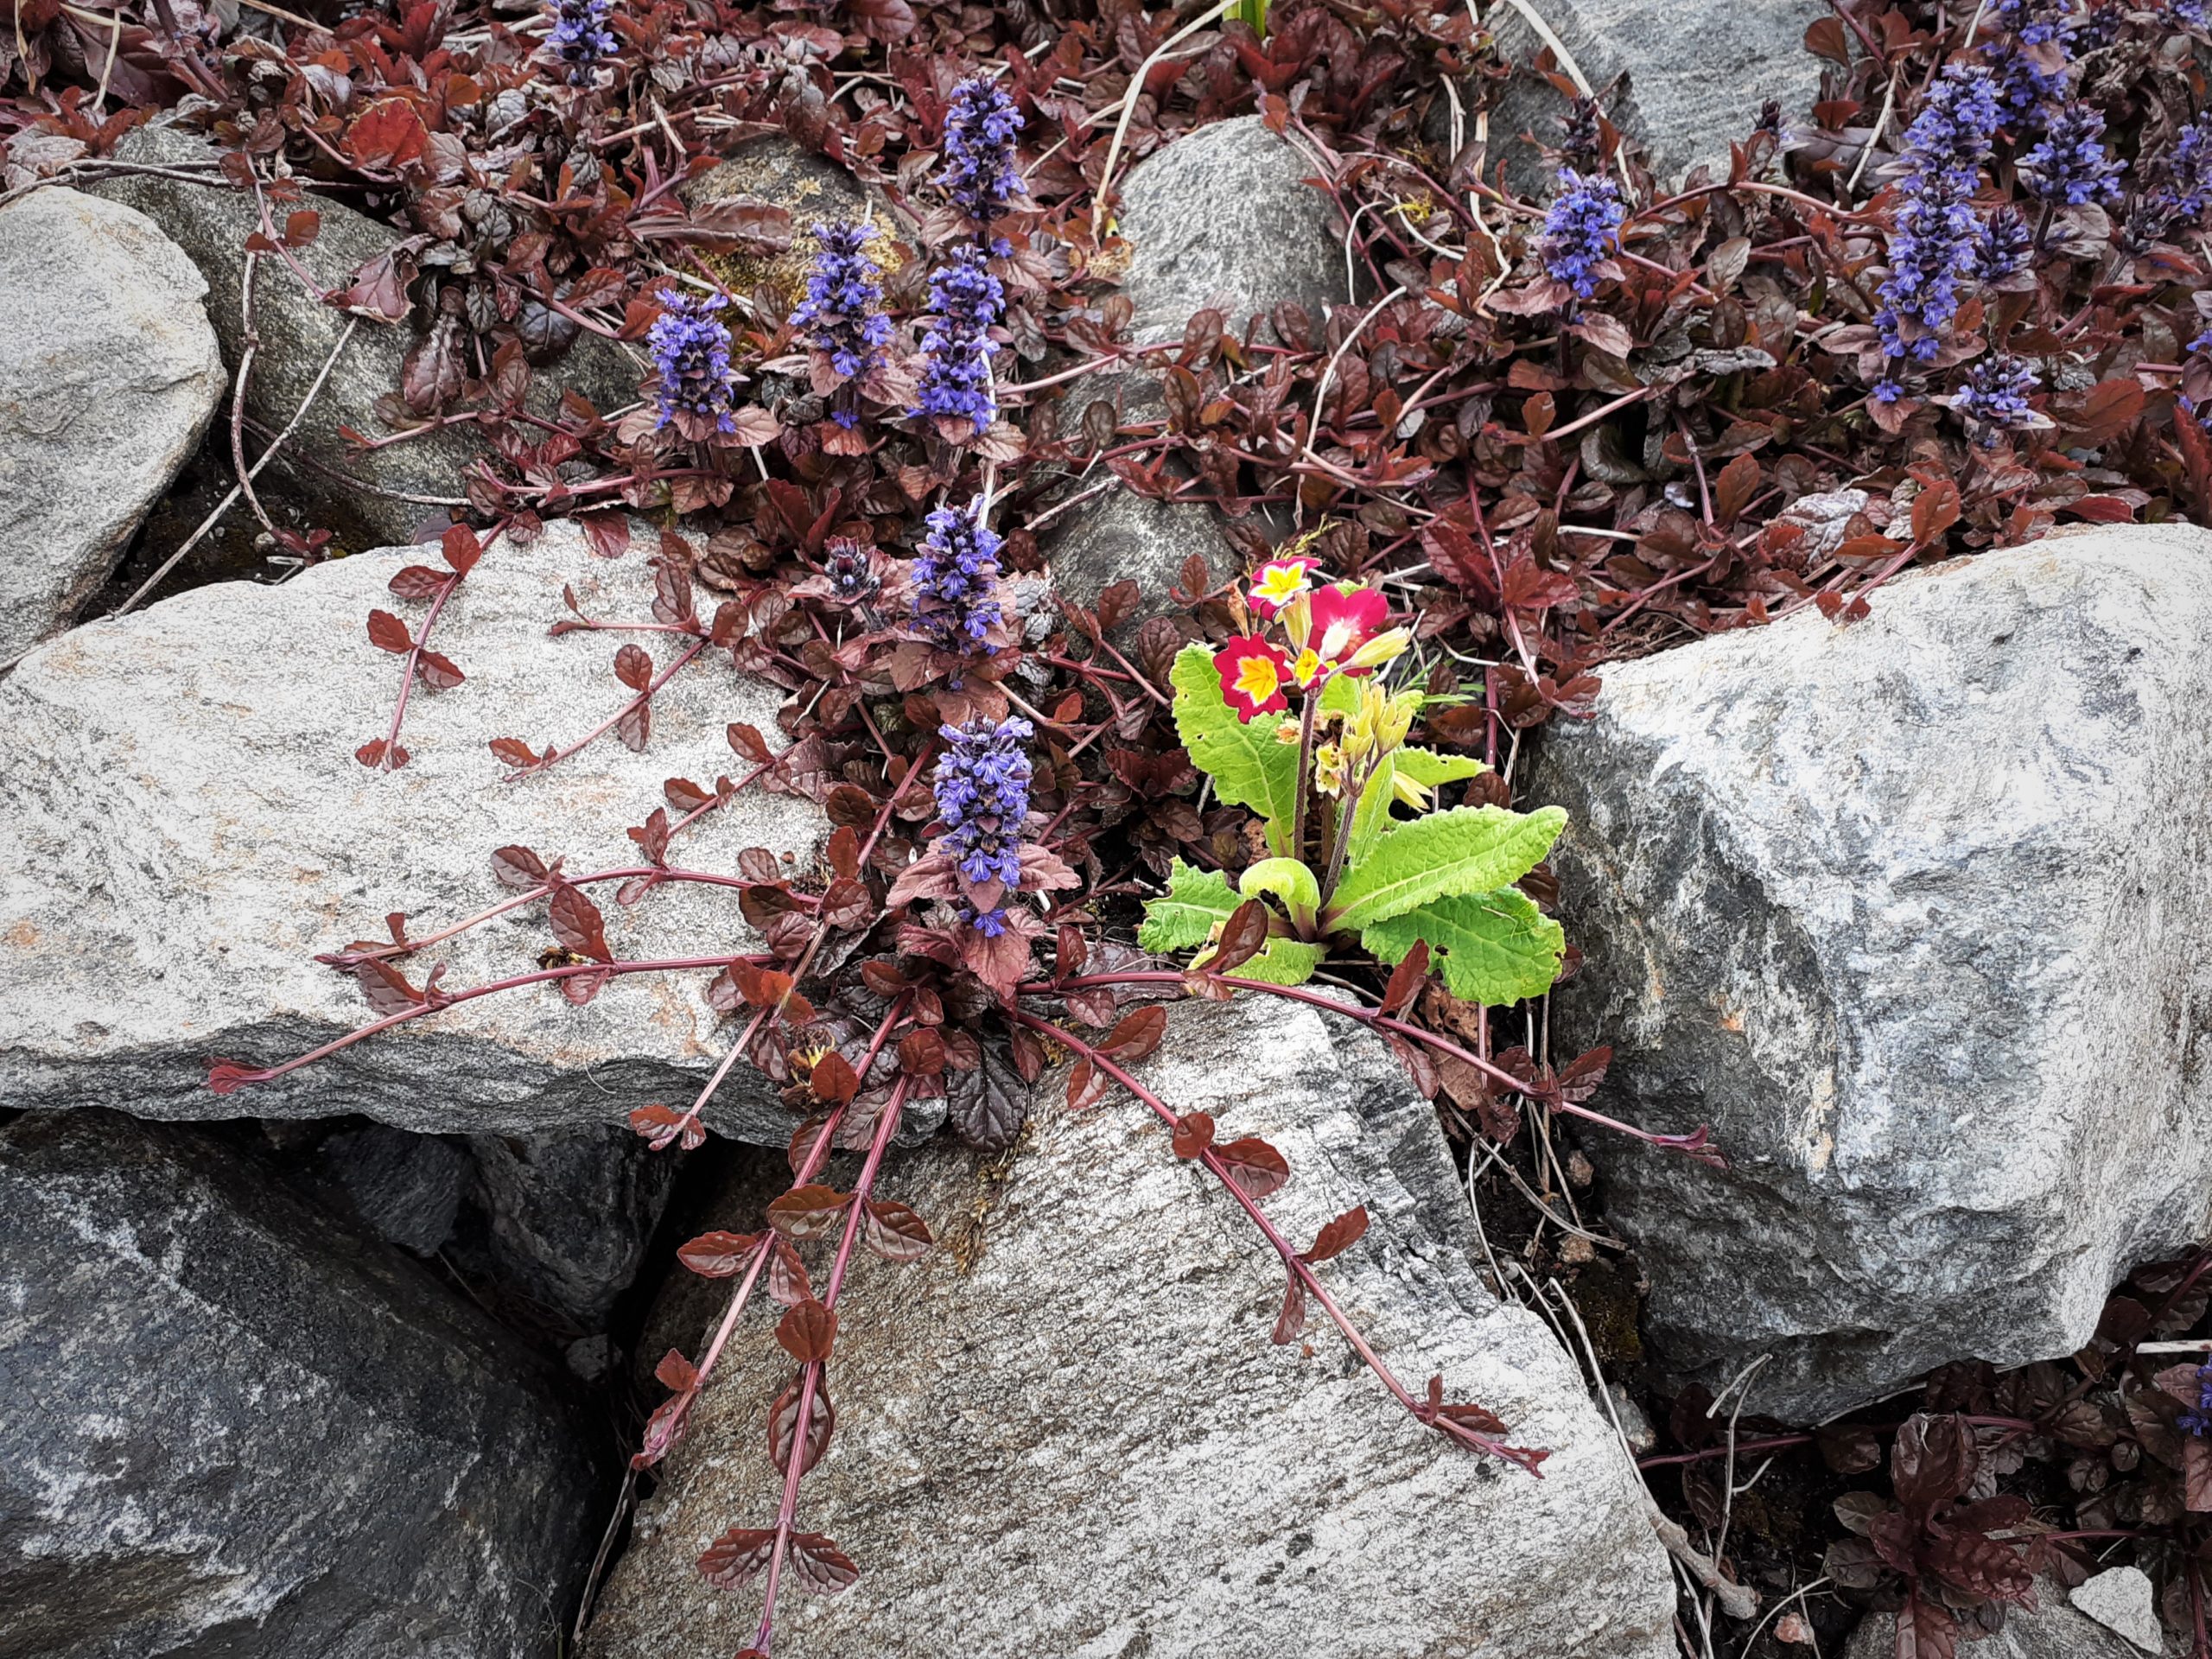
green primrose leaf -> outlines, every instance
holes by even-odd
[[[1238,885],[1242,893],[1249,898],[1264,893],[1279,898],[1294,919],[1309,924],[1319,909],[1320,897],[1317,878],[1304,862],[1291,857],[1274,857],[1255,862],[1245,870]]]
[[[1326,924],[1331,930],[1361,928],[1449,895],[1484,893],[1510,886],[1542,859],[1566,824],[1566,812],[1554,806],[1524,815],[1491,805],[1478,809],[1455,808],[1392,826],[1365,860],[1350,868],[1336,889]]]
[[[1197,869],[1178,859],[1171,866],[1168,893],[1148,901],[1138,934],[1140,947],[1151,953],[1166,954],[1205,944],[1214,930],[1233,912],[1241,899],[1219,872]]]
[[[1390,807],[1394,795],[1398,750],[1381,756],[1354,809],[1346,855],[1350,867],[1356,868],[1370,856],[1386,829],[1391,826]]]
[[[1543,916],[1526,894],[1510,887],[1490,892],[1441,897],[1402,914],[1370,924],[1362,931],[1362,942],[1380,961],[1395,965],[1405,957],[1417,940],[1426,941],[1451,995],[1472,1001],[1500,1006],[1543,994],[1557,978],[1564,947],[1564,933],[1557,920]]]
[[[1295,986],[1309,981],[1327,953],[1325,945],[1303,943],[1286,937],[1274,937],[1255,955],[1232,970],[1229,977],[1249,979],[1275,985]],[[1204,967],[1204,957],[1193,959],[1193,968]]]
[[[1262,815],[1269,845],[1278,853],[1285,852],[1295,804],[1297,749],[1276,740],[1277,720],[1265,715],[1247,725],[1224,701],[1211,654],[1202,645],[1186,646],[1176,659],[1169,676],[1176,692],[1173,712],[1179,736],[1192,763],[1213,777],[1217,797],[1229,804],[1247,806]]]
[[[1485,769],[1484,763],[1471,757],[1446,755],[1420,746],[1402,745],[1395,752],[1399,772],[1414,782],[1432,788],[1447,783],[1475,777]]]

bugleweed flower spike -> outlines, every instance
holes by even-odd
[[[791,315],[791,323],[824,358],[834,377],[840,381],[858,379],[880,363],[892,332],[890,320],[882,314],[879,266],[863,250],[871,228],[864,224],[830,223],[816,227],[814,233],[820,248],[809,276],[805,297]],[[834,417],[848,426],[856,418],[849,410],[840,410]]]
[[[980,500],[959,507],[941,507],[928,515],[928,531],[912,563],[917,620],[946,650],[968,651],[982,645],[1003,614],[997,596],[1000,569],[996,557],[1003,541],[982,520]]]
[[[935,177],[957,209],[982,228],[1002,215],[1026,193],[1014,162],[1014,140],[1024,122],[1013,99],[987,76],[965,79],[954,89],[945,122],[944,146],[944,166]],[[997,243],[992,251],[1002,256],[1008,249]]]
[[[980,435],[993,422],[997,410],[991,383],[990,359],[1000,348],[988,332],[1003,310],[1002,284],[986,268],[982,250],[965,242],[953,249],[950,262],[931,275],[930,289],[930,321],[922,339],[924,372],[914,415],[968,423],[972,430],[963,436]]]
[[[933,776],[938,812],[949,828],[938,848],[953,856],[960,876],[987,899],[993,896],[993,884],[1012,892],[1021,880],[1020,849],[1030,800],[1032,763],[1024,746],[1034,729],[1027,720],[1011,718],[995,724],[985,721],[939,728],[948,747]],[[972,925],[988,937],[997,938],[1006,925],[1003,903],[970,905]]]
[[[1597,269],[1618,246],[1618,231],[1627,214],[1611,177],[1603,175],[1580,175],[1570,168],[1560,170],[1557,192],[1548,211],[1538,249],[1548,275],[1569,287],[1580,300],[1593,296],[1599,275]]]
[[[684,437],[697,440],[713,431],[733,431],[732,394],[736,378],[729,359],[730,332],[714,315],[728,302],[721,294],[696,296],[668,289],[662,294],[663,313],[648,331],[647,340],[658,379],[658,428],[676,425]]]
[[[564,67],[568,83],[579,87],[594,82],[600,62],[616,53],[620,41],[607,25],[613,10],[613,0],[556,0],[550,12],[552,22],[544,41],[545,54]]]

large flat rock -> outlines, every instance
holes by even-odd
[[[326,1061],[227,1098],[206,1087],[211,1059],[270,1065],[363,1024],[370,1010],[353,981],[311,959],[356,939],[384,938],[383,916],[399,910],[420,936],[511,897],[493,880],[489,855],[509,842],[567,857],[572,876],[640,862],[625,828],[645,822],[668,778],[743,774],[724,733],[734,720],[774,738],[778,694],[707,652],[655,697],[650,748],[633,754],[612,733],[544,773],[507,785],[488,739],[574,741],[631,697],[610,671],[618,643],[634,640],[667,664],[671,635],[579,632],[549,639],[567,584],[595,618],[645,620],[652,581],[640,550],[611,563],[591,555],[582,531],[561,524],[526,548],[497,542],[452,599],[430,641],[468,676],[455,690],[413,693],[403,740],[414,759],[396,773],[365,768],[353,751],[389,727],[402,661],[368,643],[365,619],[380,606],[417,623],[427,607],[393,600],[385,584],[404,563],[436,560],[435,550],[385,550],[313,568],[278,588],[222,583],[68,633],[31,654],[0,687],[0,1098],[16,1107],[109,1105],[152,1118],[367,1115],[399,1128],[433,1133],[523,1130],[611,1121],[653,1099],[685,1103],[733,1035],[701,999],[705,974],[620,978],[582,1009],[545,986],[485,998],[354,1046]],[[665,887],[626,913],[609,884],[595,888],[615,954],[632,959],[708,956],[749,948],[734,889]],[[674,862],[730,874],[748,846],[807,859],[827,829],[810,804],[753,787],[678,838]],[[536,904],[441,947],[449,990],[534,969],[553,936]],[[783,1144],[790,1122],[763,1079],[741,1064],[721,1094],[715,1127]]]
[[[1601,95],[1618,81],[1619,92],[1605,100],[1608,114],[1648,152],[1653,172],[1662,181],[1675,181],[1699,163],[1726,179],[1731,143],[1747,139],[1765,99],[1778,101],[1785,121],[1807,118],[1819,92],[1822,63],[1803,48],[1803,33],[1814,21],[1834,15],[1823,0],[1738,0],[1726,5],[1683,3],[1681,0],[1531,0],[1531,3]],[[1518,74],[1502,91],[1491,114],[1490,156],[1504,159],[1516,187],[1538,192],[1550,182],[1539,156],[1521,134],[1556,147],[1567,101],[1547,81],[1530,72]],[[1500,3],[1489,15],[1501,58],[1517,66],[1532,65],[1545,45],[1516,6]]]
[[[346,435],[345,428],[377,440],[394,434],[378,404],[398,397],[402,363],[418,336],[413,325],[361,321],[341,350],[347,315],[319,301],[280,258],[259,261],[251,321],[259,343],[248,388],[247,414],[270,434],[284,429],[304,404],[307,412],[257,487],[269,493],[288,486],[350,550],[405,541],[442,500],[463,498],[462,474],[488,449],[478,426],[457,423],[381,448],[365,449]],[[125,173],[99,182],[96,194],[142,212],[181,247],[207,280],[207,311],[233,371],[242,359],[248,321],[244,296],[247,238],[259,229],[260,213],[251,192],[159,175]],[[636,400],[642,358],[602,336],[582,331],[563,357],[534,374],[528,405],[541,416],[550,413],[564,386],[582,392],[603,413]],[[401,233],[335,198],[309,193],[301,204],[320,214],[320,233],[295,257],[319,285],[343,289],[360,266],[390,251]],[[220,149],[181,127],[156,121],[127,133],[115,152],[124,161],[181,170],[217,160]],[[308,404],[308,395],[333,353],[337,357],[327,384]],[[264,441],[248,435],[249,454],[259,455]]]
[[[549,1659],[600,1519],[585,1425],[527,1351],[410,1263],[337,1228],[234,1149],[108,1113],[22,1116],[0,1134],[0,1654],[41,1659]]]
[[[1594,721],[1550,728],[1531,792],[1571,815],[1557,854],[1564,918],[1589,967],[1555,999],[1569,1040],[1614,1046],[1609,1104],[1655,1128],[1710,1122],[1732,1171],[1607,1147],[1615,1220],[1634,1240],[1653,1284],[1649,1331],[1676,1374],[1718,1383],[1763,1353],[1751,1408],[1805,1420],[1875,1395],[1942,1362],[1978,1356],[2002,1367],[2072,1352],[2089,1338],[2109,1288],[2139,1262],[2181,1252],[2205,1235],[2211,1149],[2212,881],[2207,881],[2212,535],[2179,525],[2103,529],[1955,562],[1883,589],[1868,620],[1840,628],[1809,613],[1608,669]]]
[[[9,550],[0,561],[0,664],[64,626],[111,573],[130,537],[197,445],[226,383],[219,351],[202,302],[207,286],[196,268],[140,213],[56,187],[32,192],[0,210],[0,293],[8,296],[9,325],[0,331],[0,532]]]
[[[863,1261],[847,1288],[829,1382],[838,1431],[800,1493],[800,1526],[830,1534],[862,1568],[859,1583],[834,1600],[787,1599],[777,1621],[779,1656],[1049,1655],[1059,1659],[1269,1659],[1303,1652],[1384,1659],[1662,1659],[1673,1653],[1670,1578],[1634,1474],[1569,1359],[1535,1314],[1493,1300],[1471,1267],[1466,1207],[1433,1116],[1377,1041],[1313,1010],[1256,997],[1173,1012],[1164,1047],[1138,1071],[1173,1107],[1214,1112],[1223,1137],[1262,1134],[1287,1157],[1292,1179],[1264,1207],[1298,1243],[1357,1203],[1373,1219],[1365,1238],[1319,1271],[1388,1362],[1418,1392],[1432,1374],[1503,1416],[1516,1443],[1552,1448],[1541,1480],[1455,1448],[1409,1418],[1316,1313],[1301,1344],[1270,1345],[1284,1275],[1274,1254],[1208,1175],[1173,1158],[1154,1116],[1122,1095],[1071,1118],[1051,1077],[1009,1169],[943,1144],[893,1160],[885,1189],[922,1211],[940,1243],[914,1265]],[[590,1659],[734,1651],[748,1644],[760,1598],[709,1589],[694,1561],[724,1527],[771,1523],[779,1485],[762,1448],[765,1411],[791,1369],[757,1313],[736,1338],[614,1573],[586,1640]],[[758,1225],[734,1210],[716,1224]]]

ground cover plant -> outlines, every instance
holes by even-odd
[[[502,897],[479,917],[405,918],[323,959],[359,981],[372,1018],[316,1054],[213,1067],[226,1093],[498,994],[591,998],[617,975],[696,974],[731,1026],[721,1060],[693,1100],[636,1103],[632,1122],[658,1147],[695,1145],[733,1067],[754,1066],[788,1091],[792,1183],[756,1231],[694,1240],[682,1259],[733,1293],[696,1354],[668,1356],[632,1477],[661,1463],[761,1294],[793,1370],[763,1415],[783,1494],[773,1516],[734,1516],[701,1571],[763,1599],[753,1653],[772,1649],[781,1596],[848,1586],[866,1568],[803,1523],[803,1478],[831,1448],[836,1310],[862,1251],[895,1265],[930,1247],[930,1222],[874,1192],[906,1104],[939,1096],[971,1145],[1014,1145],[1031,1085],[1059,1062],[1077,1109],[1120,1089],[1156,1115],[1284,1263],[1283,1342],[1319,1306],[1419,1426],[1540,1475],[1543,1448],[1368,1346],[1315,1271],[1365,1228],[1356,1209],[1300,1249],[1262,1207],[1291,1172],[1274,1147],[1159,1098],[1135,1073],[1178,997],[1273,996],[1325,1007],[1380,1033],[1465,1141],[1520,1150],[1548,1193],[1570,1117],[1713,1160],[1696,1124],[1620,1125],[1592,1109],[1607,1058],[1502,1041],[1503,1014],[1574,969],[1543,858],[1560,816],[1512,797],[1524,733],[1588,711],[1605,660],[1811,608],[1847,626],[1904,570],[2076,523],[2202,518],[2212,505],[2212,342],[2201,289],[2212,145],[2203,107],[2206,19],[2194,5],[1840,3],[1806,35],[1827,68],[1813,110],[1746,110],[1728,170],[1661,188],[1572,65],[1543,66],[1573,97],[1537,200],[1506,188],[1486,114],[1505,72],[1475,10],[1297,1],[1180,15],[1131,5],[565,0],[543,13],[427,3],[310,18],[251,2],[234,28],[185,0],[121,10],[17,0],[0,118],[10,193],[129,170],[113,147],[149,108],[172,105],[224,150],[204,188],[251,191],[262,209],[254,257],[356,317],[420,330],[385,412],[408,434],[472,425],[492,448],[459,485],[470,506],[363,626],[397,662],[391,715],[363,734],[362,766],[402,769],[410,697],[467,695],[467,640],[437,632],[448,600],[481,558],[523,557],[549,518],[577,518],[602,556],[652,563],[650,615],[548,618],[556,629],[612,633],[605,718],[586,730],[491,737],[510,778],[550,773],[593,741],[650,747],[653,696],[677,673],[746,672],[785,690],[783,747],[733,724],[734,778],[671,779],[632,829],[632,863],[575,873],[543,849],[486,849]],[[1251,112],[1284,137],[1342,213],[1357,296],[1322,315],[1196,315],[1173,346],[1132,349],[1115,207],[1129,165],[1198,125]],[[1907,1610],[1897,1651],[1944,1653],[2022,1592],[2015,1538],[2044,1495],[1995,1491],[2009,1470],[1982,1431],[2050,1439],[2042,1405],[1974,1397],[1890,1431],[1894,1508],[1854,1507],[1873,1557],[1846,1549],[1828,1577]],[[1084,607],[1042,590],[1048,531],[1111,489],[1214,505],[1240,569],[1224,579],[1194,560],[1164,615],[1125,582]],[[785,207],[684,188],[734,144],[772,134],[825,156],[877,194],[890,220],[797,229]],[[2171,1413],[2093,1448],[2183,1473],[2131,1500],[2125,1526],[2207,1656],[2188,1473],[2200,1436]],[[760,949],[626,961],[608,948],[605,912],[685,881],[735,887]],[[685,830],[750,787],[807,795],[832,826],[818,865],[795,872],[764,851],[720,871],[681,862]],[[487,916],[542,905],[551,952],[497,981],[446,985],[436,946]],[[532,379],[588,332],[639,353],[639,398],[626,409],[529,403]],[[326,194],[391,221],[393,250],[327,290],[300,264]],[[1158,377],[1165,413],[1129,417],[1095,376],[1134,366]],[[804,266],[795,297],[731,274],[775,259]],[[844,1189],[826,1179],[836,1151],[864,1160]],[[329,546],[270,527],[297,558]]]

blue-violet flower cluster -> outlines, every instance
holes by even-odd
[[[833,371],[843,379],[856,379],[880,363],[884,346],[891,340],[891,321],[882,312],[879,268],[863,250],[871,229],[864,224],[830,223],[815,227],[819,250],[809,276],[806,296],[791,316],[795,327],[809,332],[813,346],[827,355]],[[850,424],[849,415],[841,414],[841,423]]]
[[[917,616],[948,649],[964,649],[982,642],[1003,613],[996,595],[1000,568],[996,561],[1003,539],[982,522],[976,501],[964,506],[939,508],[928,515],[927,533],[912,565]]]
[[[2040,387],[2033,365],[2019,359],[1999,354],[1977,362],[1953,403],[1954,410],[1974,429],[1978,441],[1986,447],[1995,444],[1999,431],[2021,429],[2030,424],[2033,416],[2026,399]]]
[[[2041,140],[2022,157],[2022,171],[2031,194],[2043,200],[2077,207],[2117,194],[2116,181],[2125,164],[2107,156],[2102,141],[2106,120],[2101,111],[2084,104],[2069,103],[2050,115]]]
[[[677,424],[687,438],[701,438],[712,429],[732,431],[732,391],[736,378],[730,363],[731,336],[728,328],[712,315],[727,303],[721,294],[693,296],[670,290],[662,294],[663,312],[646,335],[658,378],[658,429]]]
[[[613,0],[556,0],[551,10],[552,23],[543,43],[548,55],[566,67],[566,79],[571,86],[586,86],[593,82],[599,62],[617,52],[619,41],[607,25],[613,9]]]
[[[939,734],[950,747],[937,766],[933,784],[938,814],[949,829],[938,848],[954,857],[960,875],[973,886],[996,880],[1010,891],[1019,887],[1023,826],[1029,810],[1032,764],[1024,744],[1034,730],[1027,720],[1011,718],[998,723],[976,721],[963,727],[943,726]],[[974,913],[973,925],[988,937],[995,938],[1005,930],[1005,908],[1002,905]]]
[[[2177,1426],[2190,1434],[2201,1438],[2212,1433],[2212,1365],[2197,1368],[2196,1378],[2199,1391],[2198,1403],[2195,1408],[2184,1408],[2177,1417]]]
[[[968,420],[978,436],[992,423],[996,410],[988,361],[1000,347],[988,333],[1003,309],[1002,283],[987,270],[982,251],[973,243],[963,243],[953,250],[949,263],[932,273],[930,283],[930,319],[921,342],[924,372],[914,415]]]
[[[1014,99],[988,78],[979,76],[963,80],[954,88],[946,118],[944,141],[944,168],[935,176],[958,210],[982,226],[1003,215],[1025,192],[1014,160],[1014,140],[1024,123]]]
[[[1618,246],[1618,231],[1626,216],[1611,177],[1602,175],[1584,175],[1565,167],[1559,174],[1557,192],[1548,211],[1538,249],[1548,276],[1570,287],[1579,299],[1593,296],[1598,280],[1596,269]]]
[[[2005,281],[2024,269],[2032,238],[2024,219],[2015,208],[2006,205],[1993,211],[1983,226],[1972,258],[1972,274],[1978,281],[1992,284]]]
[[[1887,357],[1931,360],[1940,350],[1942,334],[1959,308],[1961,286],[1975,274],[1981,226],[1970,202],[1999,118],[1996,99],[1986,74],[1953,68],[1930,88],[1921,112],[1906,130],[1899,204],[1889,244],[1889,270],[1878,294],[1883,304],[1874,318]],[[1873,390],[1879,401],[1893,401],[1903,390],[1887,376]]]

